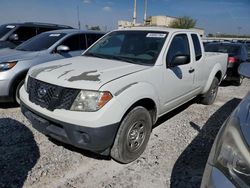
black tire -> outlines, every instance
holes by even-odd
[[[122,121],[114,142],[114,144],[111,150],[111,157],[117,161],[124,164],[129,163],[137,159],[144,151],[148,142],[151,133],[152,127],[152,122],[151,117],[148,111],[144,107],[140,106],[138,106],[131,110],[125,117]]]
[[[241,86],[242,83],[244,78],[245,77],[241,76],[238,78],[239,79],[235,81],[235,85],[237,86]]]
[[[14,95],[14,99],[16,103],[20,105],[20,100],[19,91],[23,84],[24,84],[24,80],[23,80],[17,84]]]
[[[210,105],[213,104],[216,98],[218,92],[218,88],[219,82],[218,78],[215,77],[213,80],[213,81],[209,89],[206,94],[203,95],[201,99],[201,103],[206,105]]]

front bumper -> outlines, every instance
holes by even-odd
[[[21,101],[21,110],[25,117],[31,121],[32,126],[40,132],[48,136],[60,141],[74,146],[79,148],[88,150],[105,155],[109,155],[109,149],[112,145],[114,141],[119,125],[119,123],[94,128],[71,124],[51,118],[43,115],[33,110],[28,107]]]
[[[0,80],[0,102],[8,102],[13,101],[13,97],[10,93],[10,81],[8,80]]]
[[[209,164],[207,164],[206,167],[203,177],[201,185],[201,188],[234,188],[236,187],[221,171],[214,167]]]

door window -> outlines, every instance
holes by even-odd
[[[171,64],[174,58],[175,57],[179,55],[188,56],[190,57],[190,52],[188,38],[186,34],[177,34],[173,39],[169,48],[167,56],[167,64]]]
[[[20,41],[22,42],[27,40],[36,35],[36,28],[34,27],[22,27],[22,26],[18,28],[17,29],[14,33],[15,34],[17,34],[19,39],[17,40]]]
[[[65,41],[60,44],[63,45],[64,45],[69,47],[70,51],[75,51],[84,50],[86,49],[85,34],[78,34],[71,36],[66,39],[65,40]]]
[[[90,46],[101,37],[104,35],[100,34],[86,34],[87,38],[87,46],[89,47]]]

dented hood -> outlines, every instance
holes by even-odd
[[[69,58],[67,59],[54,61],[36,66],[31,69],[29,74],[32,77],[45,82],[70,88],[97,90],[106,83],[111,81],[134,73],[146,69],[150,66],[138,65],[129,63],[115,60],[111,60],[91,57],[81,56],[77,57]]]

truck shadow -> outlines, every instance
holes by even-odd
[[[188,146],[182,153],[177,160],[174,165],[171,176],[171,187],[176,188],[183,188],[181,187],[191,188],[200,187],[201,182],[206,163],[208,157],[214,140],[220,128],[224,122],[241,101],[240,99],[234,98],[225,104],[211,116],[202,128],[198,125],[193,122],[190,122],[190,126],[200,133],[196,136]]]
[[[48,137],[49,141],[53,142],[54,144],[58,146],[62,146],[67,149],[73,152],[76,152],[82,154],[84,156],[98,160],[111,160],[111,157],[110,156],[102,155],[98,154],[88,150],[86,150],[79,148],[73,146],[65,143],[63,143],[54,139],[55,138]]]
[[[14,103],[0,103],[0,108],[4,109],[13,108],[18,108],[19,106],[19,105],[13,102]]]
[[[0,187],[13,187],[17,188],[22,187],[27,177],[28,173],[33,167],[36,163],[40,156],[39,149],[34,139],[33,134],[25,125],[13,119],[9,118],[0,118],[0,178]]]

